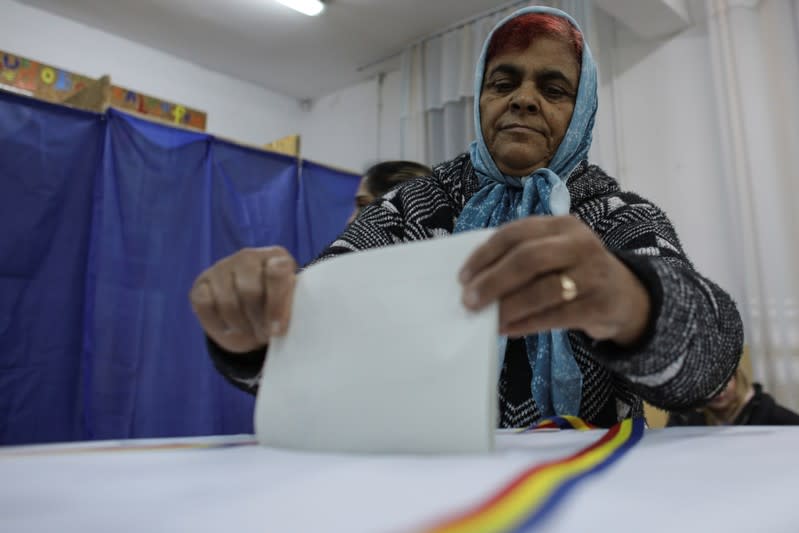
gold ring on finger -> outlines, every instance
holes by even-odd
[[[561,293],[563,300],[567,302],[571,301],[577,298],[579,292],[577,286],[576,282],[569,276],[565,274],[561,274],[560,279],[562,292]]]

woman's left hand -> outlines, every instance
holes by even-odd
[[[613,255],[587,226],[573,216],[533,216],[504,225],[471,255],[461,270],[460,280],[463,285],[463,301],[468,309],[478,310],[495,301],[499,301],[500,333],[515,337],[553,329],[578,329],[597,340],[611,340],[623,346],[634,344],[642,335],[649,319],[650,299],[647,291],[635,275]]]

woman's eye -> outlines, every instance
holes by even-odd
[[[568,93],[560,87],[556,86],[547,86],[544,91],[547,96],[554,97],[559,97],[566,96]]]
[[[493,82],[493,89],[499,92],[506,92],[512,90],[513,86],[511,82],[504,80],[501,80]]]

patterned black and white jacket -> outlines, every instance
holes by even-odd
[[[580,331],[569,331],[569,338],[577,362],[583,372],[583,391],[579,416],[600,426],[608,426],[628,416],[643,416],[642,400],[667,410],[682,410],[697,406],[720,390],[736,369],[742,349],[743,331],[739,313],[728,294],[696,271],[684,253],[672,224],[659,208],[634,193],[621,191],[617,182],[598,167],[584,162],[573,171],[566,181],[571,197],[571,212],[591,228],[612,252],[636,274],[650,293],[652,304],[651,320],[643,339],[634,347],[622,348],[609,342],[596,342]],[[317,258],[316,262],[344,253],[451,234],[461,210],[480,185],[467,153],[436,167],[432,176],[406,182],[363,210],[359,217]],[[523,427],[541,418],[529,392],[529,370],[522,342],[510,342],[498,389],[501,427]],[[232,383],[254,394],[265,354],[231,355],[209,342],[209,348],[215,365]]]

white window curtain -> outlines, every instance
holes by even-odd
[[[784,404],[799,410],[799,216],[796,204],[799,197],[799,22],[799,3],[794,0],[706,0],[706,6],[724,173],[717,177],[719,190],[725,191],[733,214],[731,224],[738,239],[737,245],[740,262],[737,266],[743,287],[740,308],[746,324],[747,343],[751,349],[755,377]]]
[[[473,83],[475,67],[484,40],[497,22],[517,9],[530,5],[546,5],[562,9],[571,14],[587,32],[589,7],[584,0],[565,0],[546,2],[518,1],[503,5],[489,13],[414,44],[402,53],[402,82],[401,149],[402,158],[432,164],[450,159],[467,150],[475,135],[473,119]]]

